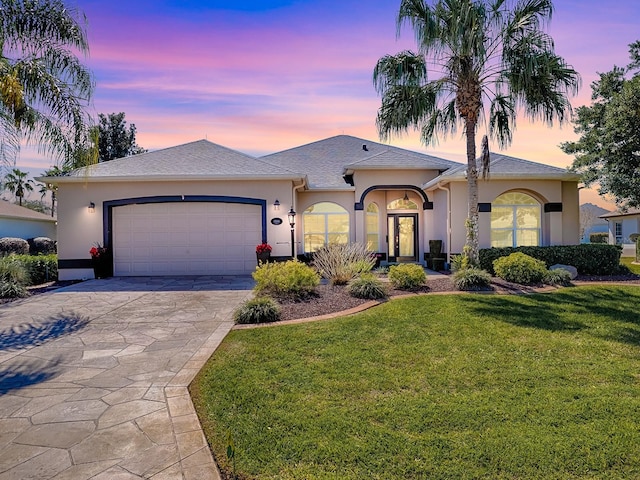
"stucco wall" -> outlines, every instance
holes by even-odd
[[[33,220],[8,218],[4,217],[0,219],[0,238],[5,237],[13,237],[27,239],[38,237],[47,237],[56,240],[57,237],[56,226],[55,222]]]

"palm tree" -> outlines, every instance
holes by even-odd
[[[424,0],[402,0],[397,20],[398,34],[406,22],[413,28],[419,52],[406,51],[380,58],[374,70],[373,82],[383,100],[376,120],[381,139],[387,139],[393,134],[400,134],[419,127],[424,144],[436,143],[439,135],[454,134],[461,124],[466,138],[468,201],[467,235],[463,254],[472,265],[478,263],[478,161],[476,157],[476,134],[480,125],[484,124],[490,137],[503,148],[511,144],[518,106],[522,107],[531,119],[543,119],[550,127],[556,117],[561,124],[570,116],[571,108],[567,95],[577,93],[580,83],[579,74],[555,53],[552,38],[541,29],[551,19],[553,8],[551,0],[436,0],[430,5]],[[482,144],[481,166],[484,178],[488,173],[489,159],[488,138],[484,136]],[[432,80],[429,75],[441,76]]]
[[[93,91],[92,75],[76,56],[76,52],[88,54],[88,45],[83,23],[76,10],[65,5],[62,0],[0,0],[0,113],[0,160],[6,164],[13,165],[22,140],[38,144],[41,153],[52,154],[65,161],[72,150],[73,141],[88,121],[85,111]]]
[[[16,168],[15,168],[5,176],[4,183],[5,188],[9,190],[19,201],[19,205],[22,206],[22,202],[25,195],[25,191],[33,191],[33,179],[27,179],[28,173],[22,171]]]
[[[54,217],[55,215],[55,208],[57,197],[57,191],[58,187],[55,183],[46,182],[44,183],[40,183],[39,193],[41,194],[41,200],[44,200],[44,198],[50,191],[51,195],[51,216]],[[61,169],[57,166],[53,166],[53,167],[49,169],[42,173],[42,177],[48,177],[61,176],[65,174],[65,171]]]

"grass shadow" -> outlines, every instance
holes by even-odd
[[[48,362],[44,365],[38,365],[43,362],[39,360],[25,361],[11,365],[8,365],[6,369],[0,371],[0,396],[19,389],[39,384],[57,376],[59,372],[57,368],[61,362],[60,357]]]
[[[43,322],[38,324],[31,323],[12,326],[0,331],[0,351],[8,351],[37,346],[83,329],[89,324],[89,317],[84,317],[74,314],[60,314],[55,316],[50,317]]]

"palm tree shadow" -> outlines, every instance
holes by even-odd
[[[75,332],[85,328],[89,322],[89,318],[74,314],[60,314],[50,317],[38,324],[32,323],[11,326],[0,331],[0,351],[7,351],[20,349],[37,346]]]
[[[45,362],[39,359],[32,359],[10,365],[4,370],[0,371],[0,396],[8,393],[14,390],[18,390],[23,388],[41,383],[55,377],[59,373],[57,368],[61,361],[60,357],[53,360]]]

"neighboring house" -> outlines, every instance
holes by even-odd
[[[611,212],[599,217],[604,219],[608,222],[609,240],[609,244],[618,244],[623,246],[623,256],[635,256],[635,244],[631,242],[629,237],[635,233],[640,233],[640,209],[628,209],[626,213],[618,212]]]
[[[349,136],[341,135],[259,158],[255,158],[204,140],[95,165],[49,181],[58,183],[59,233],[58,243],[60,279],[92,277],[89,249],[97,241],[112,247],[114,276],[159,275],[248,274],[256,268],[255,246],[265,240],[273,246],[272,256],[285,257],[312,252],[327,242],[361,242],[390,262],[422,262],[429,249],[429,240],[443,240],[446,253],[461,253],[465,240],[465,219],[467,215],[467,188],[464,165],[435,157]],[[493,153],[490,180],[479,182],[480,221],[480,246],[578,244],[578,177],[558,168]],[[287,219],[290,208],[296,213],[292,227]]]
[[[4,200],[0,200],[0,238],[5,237],[13,237],[27,239],[38,237],[47,237],[54,240],[57,238],[56,231],[56,219],[44,214],[16,205]]]

